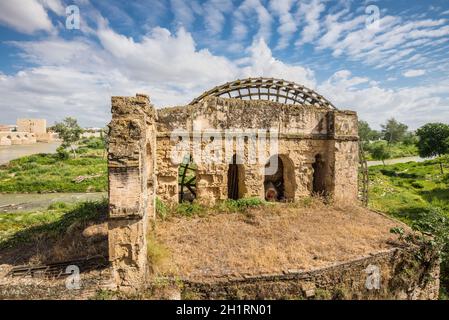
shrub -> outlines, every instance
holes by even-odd
[[[69,152],[63,147],[61,146],[57,148],[56,153],[58,159],[63,160],[69,159]]]
[[[196,215],[202,215],[206,212],[206,208],[196,202],[188,203],[190,202],[184,202],[177,205],[176,209],[176,213],[183,216],[187,216],[190,217]]]
[[[156,198],[156,214],[159,218],[164,219],[168,216],[169,212],[169,210],[163,201],[158,198]]]
[[[415,181],[410,184],[415,188],[419,189],[423,189],[424,188],[424,184],[422,182],[418,181]]]
[[[167,260],[168,256],[168,250],[163,245],[158,242],[157,241],[152,233],[150,233],[147,237],[147,256],[149,265],[152,271],[152,272],[156,272],[164,263]]]
[[[258,198],[243,198],[241,199],[235,200],[229,199],[223,202],[219,208],[224,210],[233,212],[238,211],[243,211],[251,207],[257,207],[265,204],[265,201],[262,200]]]

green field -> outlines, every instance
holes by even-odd
[[[416,156],[418,155],[418,150],[415,144],[406,144],[402,143],[398,142],[400,143],[394,143],[390,145],[389,144],[388,150],[392,159],[405,157]],[[374,145],[377,142],[372,142],[374,143],[364,145],[365,157],[367,161],[375,160],[370,153],[370,147]]]
[[[55,203],[49,206],[46,210],[18,213],[6,213],[0,215],[0,249],[10,248],[20,244],[34,242],[39,240],[56,238],[62,236],[67,230],[67,229],[76,225],[86,224],[90,221],[94,221],[101,217],[106,217],[108,205],[107,200],[102,201],[84,202],[76,204]]]
[[[0,167],[0,193],[40,193],[63,192],[98,192],[107,191],[107,163],[103,156],[102,150],[84,148],[80,150],[80,155],[76,158],[61,159],[57,154],[39,154],[21,158],[12,161],[8,164]]]
[[[402,221],[412,226],[419,226],[419,229],[434,234],[438,233],[438,239],[443,243],[442,252],[441,275],[441,298],[448,299],[449,285],[449,159],[444,160],[445,173],[441,174],[438,160],[431,160],[420,163],[413,162],[384,166],[369,167],[370,185],[370,197],[369,206],[374,209],[385,212]]]
[[[401,220],[409,223],[434,208],[438,208],[443,214],[449,216],[449,160],[445,162],[446,170],[445,174],[441,175],[439,165],[436,160],[431,160],[419,163],[413,162],[382,166],[383,165],[375,166],[369,168],[370,182],[370,206],[374,209],[388,213]]]

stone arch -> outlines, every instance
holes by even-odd
[[[265,167],[264,183],[265,199],[268,201],[293,201],[295,197],[296,183],[294,165],[293,161],[286,155],[281,154],[277,154],[270,157]]]
[[[240,158],[235,154],[234,154],[228,166],[227,180],[228,186],[228,199],[239,200],[237,199],[243,198],[246,191],[245,180],[245,169]]]

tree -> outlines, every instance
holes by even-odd
[[[418,139],[415,133],[410,131],[409,132],[405,132],[407,133],[405,134],[402,141],[404,145],[409,146],[416,145],[418,141]]]
[[[449,125],[441,123],[428,123],[416,130],[416,133],[419,138],[417,145],[420,156],[424,158],[433,157],[441,157],[442,155],[449,154]],[[443,167],[443,161],[441,160],[439,161],[440,169],[441,173],[444,174]]]
[[[383,165],[385,165],[385,160],[391,158],[391,154],[388,146],[386,142],[384,141],[380,141],[375,143],[371,146],[371,148],[370,152],[373,158],[373,159],[382,161]]]
[[[404,124],[400,123],[393,118],[389,119],[386,123],[387,124],[381,125],[382,129],[383,137],[389,144],[396,142],[399,142],[403,140],[408,128],[408,126]]]
[[[78,124],[76,119],[68,117],[63,120],[63,122],[57,123],[52,127],[52,130],[57,133],[58,133],[59,137],[63,140],[62,147],[71,149],[75,158],[77,157],[75,145],[80,139],[81,135],[83,131],[81,127]]]
[[[372,130],[369,125],[366,121],[360,120],[358,123],[358,130],[361,141],[367,142],[379,139],[380,138],[380,134],[377,130]]]

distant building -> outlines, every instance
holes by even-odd
[[[17,125],[0,125],[0,145],[30,144],[38,142],[50,142],[55,140],[55,134],[51,132],[47,132],[47,123],[45,119],[17,119]]]
[[[47,132],[47,123],[45,119],[18,119],[17,122],[17,131],[21,132],[25,132],[39,134],[46,134]]]
[[[10,132],[17,131],[17,126],[15,125],[1,125],[0,123],[0,132]]]
[[[82,138],[86,138],[95,137],[100,138],[102,135],[103,129],[101,128],[96,128],[90,127],[92,128],[85,128],[84,131],[81,136]]]

